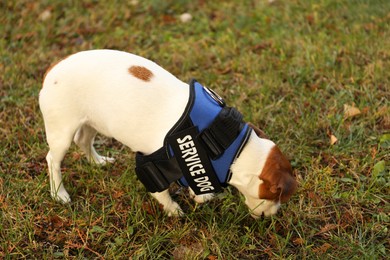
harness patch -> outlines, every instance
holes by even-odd
[[[207,152],[199,142],[197,137],[199,133],[197,127],[194,126],[170,136],[167,140],[175,155],[177,162],[181,168],[182,172],[190,187],[194,190],[195,194],[203,194],[213,192],[218,192],[222,189],[218,179],[209,158]]]

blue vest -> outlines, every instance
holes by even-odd
[[[150,155],[136,154],[136,172],[139,179],[150,192],[159,192],[168,188],[171,183],[176,181],[183,186],[190,186],[196,194],[202,194],[221,191],[222,187],[226,186],[231,176],[230,167],[245,145],[250,133],[250,128],[242,119],[242,115],[234,108],[226,107],[223,100],[211,90],[204,87],[193,79],[190,83],[190,97],[185,111],[181,117],[168,133],[164,141],[164,146]]]

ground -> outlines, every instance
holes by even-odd
[[[0,3],[0,197],[0,258],[30,258],[50,259],[57,258],[228,259],[385,259],[389,252],[389,184],[390,114],[389,110],[390,88],[390,2],[385,0],[255,1],[156,1],[44,1],[13,0]],[[166,217],[134,175],[134,153],[116,141],[100,136],[97,140],[98,151],[117,158],[116,163],[103,167],[89,165],[79,150],[72,146],[63,164],[65,184],[73,200],[68,206],[53,201],[50,197],[45,158],[47,150],[43,123],[37,101],[45,70],[54,62],[77,51],[98,48],[119,49],[137,54],[153,60],[185,82],[193,78],[215,90],[244,114],[245,119],[259,126],[277,143],[290,159],[299,183],[299,190],[275,217],[253,220],[236,189],[228,188],[213,202],[200,206],[192,202],[185,191],[179,189],[176,196],[187,215],[180,218]]]

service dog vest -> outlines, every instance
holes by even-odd
[[[226,186],[231,176],[230,167],[246,143],[251,129],[243,120],[242,116],[236,109],[226,106],[224,101],[215,93],[194,80],[189,83],[190,91],[189,99],[184,113],[178,121],[167,134],[164,141],[164,146],[150,155],[136,154],[136,174],[149,192],[160,192],[168,188],[170,184],[176,181],[183,186],[190,186],[197,195],[221,191],[222,187]]]

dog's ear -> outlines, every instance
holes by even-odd
[[[252,123],[249,122],[248,124],[250,128],[251,127],[254,130],[257,136],[264,139],[269,139],[267,135],[261,130]]]
[[[292,173],[292,169],[290,164],[288,161],[278,148],[275,146],[271,151],[268,157],[264,167],[259,177],[263,182],[259,188],[259,198],[262,199],[273,200],[282,202],[286,202],[295,192],[297,188],[297,183]]]

